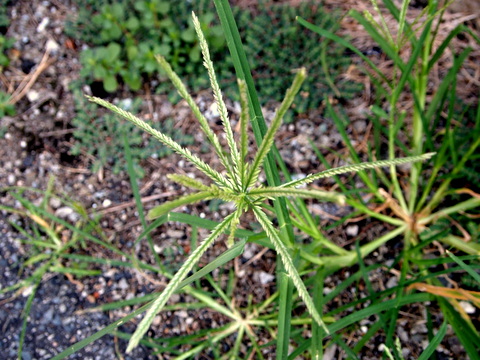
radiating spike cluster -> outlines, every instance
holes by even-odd
[[[280,126],[283,117],[293,101],[306,77],[306,69],[299,69],[258,149],[251,164],[247,164],[249,105],[245,81],[239,81],[241,109],[240,120],[240,137],[238,145],[235,141],[225,105],[215,74],[205,38],[201,30],[198,19],[193,15],[194,24],[199,38],[204,60],[210,79],[216,103],[219,110],[226,136],[229,152],[224,152],[219,140],[182,82],[163,57],[157,57],[159,64],[165,71],[180,94],[187,102],[200,124],[202,130],[213,147],[226,171],[226,175],[221,174],[166,135],[152,128],[149,124],[129,113],[99,98],[89,97],[89,100],[107,108],[131,122],[189,161],[212,180],[213,184],[206,185],[185,175],[173,174],[168,176],[171,180],[196,191],[192,193],[164,203],[152,209],[147,216],[151,219],[164,215],[179,207],[210,199],[218,199],[234,203],[235,211],[227,216],[190,255],[160,295],[155,299],[129,341],[127,353],[136,347],[152,323],[154,318],[163,308],[168,300],[188,273],[203,254],[221,234],[229,232],[227,243],[232,246],[243,211],[252,210],[257,220],[268,236],[313,320],[328,333],[327,329],[295,266],[289,253],[281,238],[262,208],[266,199],[274,199],[281,197],[315,198],[345,204],[345,196],[339,193],[296,188],[325,177],[343,173],[425,160],[431,157],[433,153],[411,157],[344,166],[309,175],[305,178],[289,182],[278,187],[263,187],[256,184],[264,161],[273,145],[275,135]]]

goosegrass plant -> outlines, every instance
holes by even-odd
[[[18,347],[18,359],[22,358],[23,347],[32,305],[39,287],[47,275],[66,275],[71,281],[88,276],[95,276],[100,274],[100,270],[92,269],[84,259],[76,254],[80,250],[86,248],[86,238],[83,234],[95,234],[101,238],[102,234],[97,219],[90,217],[82,205],[66,197],[59,196],[54,193],[54,178],[50,178],[46,191],[25,187],[16,187],[0,188],[1,193],[7,193],[14,198],[19,205],[15,207],[0,205],[0,211],[9,213],[19,218],[15,221],[10,221],[10,225],[19,233],[18,240],[27,248],[25,256],[21,263],[21,274],[25,275],[23,279],[11,286],[0,289],[0,295],[13,294],[7,302],[22,294],[28,294],[22,314],[22,323]],[[76,215],[77,219],[74,225],[66,226],[66,221],[52,214],[49,205],[51,199],[56,199],[61,204],[71,209]],[[32,194],[43,196],[39,203],[30,199]]]
[[[478,37],[463,25],[459,25],[441,39],[439,30],[447,4],[441,8],[436,1],[429,1],[423,12],[413,21],[406,20],[410,1],[403,1],[398,9],[392,0],[372,1],[374,13],[351,10],[348,15],[361,24],[394,66],[390,77],[385,76],[372,60],[346,40],[325,29],[298,18],[303,26],[331,40],[344,45],[364,60],[369,70],[365,70],[374,85],[378,101],[372,105],[369,117],[373,124],[374,145],[368,148],[368,157],[373,161],[385,145],[390,160],[401,154],[414,156],[428,151],[438,153],[427,164],[414,163],[409,171],[409,178],[402,177],[393,166],[386,171],[358,172],[366,188],[351,190],[341,179],[336,178],[338,186],[345,190],[346,202],[357,210],[357,214],[365,214],[392,226],[391,234],[403,238],[403,251],[392,266],[401,266],[399,284],[406,284],[407,278],[416,279],[427,276],[428,280],[422,285],[400,288],[396,295],[399,301],[413,289],[433,293],[446,320],[452,327],[470,358],[479,358],[480,338],[471,320],[459,304],[457,297],[447,295],[448,290],[433,273],[436,265],[442,264],[445,259],[441,257],[427,261],[423,252],[433,244],[470,255],[467,268],[476,267],[480,248],[477,235],[478,227],[471,223],[480,210],[480,197],[465,180],[459,181],[460,174],[475,172],[475,167],[468,167],[477,156],[480,139],[480,106],[476,110],[472,118],[457,118],[457,74],[472,51],[470,47],[453,54],[453,63],[435,89],[430,88],[433,72],[457,35],[471,36],[480,44]],[[360,157],[345,129],[350,120],[328,103],[328,114],[334,120],[347,148],[350,161],[360,164]],[[389,347],[397,358],[399,353],[393,343],[399,308],[389,311],[388,326],[384,328]],[[413,101],[410,111],[398,111],[401,97],[406,91]],[[367,204],[361,197],[364,192],[373,193],[376,204]],[[388,25],[381,5],[397,23],[394,27]],[[295,220],[309,227],[305,220],[299,217]],[[317,155],[328,166],[319,150]],[[405,59],[405,49],[409,49],[409,56]],[[456,291],[462,291],[460,282]],[[461,145],[456,141],[462,137]],[[321,257],[316,263],[323,263]],[[380,105],[383,100],[387,106]],[[377,211],[383,206],[384,211]]]
[[[165,306],[168,300],[179,287],[184,279],[201,257],[222,233],[228,233],[227,244],[233,247],[242,214],[247,211],[251,211],[263,230],[268,242],[278,255],[281,272],[285,289],[279,296],[283,298],[284,306],[291,301],[294,287],[305,305],[315,327],[325,336],[333,332],[326,325],[297,269],[294,258],[289,249],[295,240],[288,233],[287,216],[285,198],[314,198],[344,204],[344,194],[303,188],[302,186],[326,177],[347,172],[426,160],[431,157],[432,153],[347,166],[309,175],[304,179],[288,181],[282,184],[277,183],[276,167],[268,159],[273,146],[275,134],[280,126],[283,116],[293,101],[307,75],[304,68],[297,69],[295,77],[268,129],[259,130],[258,126],[262,121],[264,127],[263,117],[258,112],[258,101],[250,78],[245,79],[248,69],[230,9],[227,2],[215,1],[237,70],[242,109],[239,122],[240,134],[236,141],[216,77],[206,41],[197,17],[193,14],[193,20],[217,105],[224,129],[227,149],[223,148],[217,135],[210,128],[207,121],[182,83],[163,56],[157,56],[159,64],[191,108],[197,118],[204,133],[224,168],[223,172],[217,171],[167,136],[155,130],[147,123],[128,112],[102,99],[88,96],[89,100],[110,110],[139,127],[195,165],[212,183],[206,184],[190,177],[178,174],[170,174],[169,179],[195,191],[190,194],[165,203],[152,209],[148,214],[149,219],[161,218],[164,222],[164,217],[176,208],[211,199],[219,199],[235,204],[235,210],[222,221],[215,226],[208,237],[199,243],[165,288],[148,306],[148,310],[129,341],[127,352],[132,351],[141,341],[156,316]],[[288,342],[291,319],[286,308],[280,310],[278,322],[280,335],[280,351],[287,355],[285,347]],[[251,162],[246,162],[249,152],[248,121],[250,117],[259,144]],[[355,260],[357,254],[340,248],[327,239],[323,239],[325,247]],[[264,162],[269,186],[259,185],[258,181]],[[281,232],[274,227],[268,214],[272,209],[278,220]],[[338,256],[334,261],[337,266],[342,266],[342,257]],[[361,249],[363,255],[371,251],[372,247]],[[273,200],[274,208],[267,204],[266,200]]]

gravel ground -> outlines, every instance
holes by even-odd
[[[44,278],[37,290],[30,312],[22,355],[22,360],[38,360],[49,359],[71,345],[110,324],[112,320],[108,313],[104,312],[78,313],[78,310],[91,308],[93,304],[87,290],[79,291],[78,284],[74,284],[62,275],[49,275]],[[17,353],[22,322],[22,312],[32,288],[27,286],[15,299],[1,299],[0,323],[2,324],[0,340],[0,359],[17,359]],[[14,285],[21,279],[19,275],[23,249],[18,239],[19,235],[5,225],[5,217],[0,222],[0,266],[3,270],[0,276],[0,282],[3,287]],[[70,359],[117,359],[114,343],[112,336],[106,335],[68,358]],[[125,296],[126,288],[126,277],[131,274],[122,274],[114,280],[119,286],[110,293],[118,292],[117,296]],[[129,356],[123,357],[127,359],[155,359],[146,349],[139,347]],[[121,353],[125,352],[126,342],[118,339],[118,348]],[[109,281],[108,277],[97,278],[97,281]],[[121,329],[129,331],[132,329]]]

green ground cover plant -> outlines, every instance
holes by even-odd
[[[10,5],[10,1],[1,0],[0,5],[0,74],[10,63],[10,59],[8,56],[8,50],[12,48],[15,42],[15,39],[8,37],[4,35],[5,34],[9,24],[9,20],[7,12],[7,6]],[[10,96],[7,92],[0,90],[0,119],[5,116],[14,116],[16,113],[15,106],[10,103]],[[0,129],[0,135],[3,131],[3,129]]]
[[[81,62],[83,66],[81,76],[86,82],[101,81],[107,93],[118,90],[120,80],[128,88],[135,91],[140,89],[145,79],[158,74],[158,66],[154,56],[159,55],[165,56],[179,74],[195,74],[200,72],[201,64],[200,48],[189,15],[193,9],[192,4],[186,1],[158,0],[123,0],[112,3],[106,2],[78,1],[79,13],[76,19],[67,23],[66,31],[72,38],[77,38],[93,46],[81,52]],[[212,25],[214,14],[210,11],[203,11],[200,21],[208,39],[216,54],[221,54],[225,47],[221,29],[218,25]],[[208,2],[200,1],[196,5],[207,9]],[[198,86],[207,86],[206,81]]]
[[[0,192],[8,192],[22,207],[12,207],[0,205],[0,210],[19,216],[19,222],[11,221],[10,225],[20,233],[19,238],[27,250],[21,271],[24,278],[13,286],[0,289],[0,294],[13,293],[13,297],[20,296],[25,290],[29,291],[22,316],[22,324],[19,341],[18,358],[22,358],[22,351],[32,304],[38,288],[47,274],[65,274],[66,276],[80,278],[87,276],[95,276],[100,274],[100,270],[91,269],[85,258],[76,254],[77,250],[85,249],[88,237],[98,236],[103,240],[97,240],[103,245],[108,245],[98,222],[98,218],[91,218],[85,208],[79,203],[67,197],[59,196],[54,193],[54,178],[50,178],[47,189],[43,191],[33,188],[22,187],[0,188]],[[49,201],[54,198],[62,205],[70,207],[78,215],[76,223],[72,226],[66,227],[67,222],[48,212]],[[29,199],[28,193],[41,193],[42,200],[38,205]]]
[[[265,1],[259,1],[255,11],[247,11],[236,8],[234,12],[241,37],[244,41],[245,50],[257,88],[261,89],[260,100],[262,104],[273,101],[280,102],[284,93],[288,88],[293,69],[305,67],[309,75],[305,80],[302,86],[302,90],[297,95],[291,109],[286,115],[284,121],[289,122],[293,120],[293,114],[302,114],[309,110],[321,108],[323,100],[329,97],[334,97],[340,100],[350,99],[357,94],[362,88],[361,84],[342,79],[340,75],[346,70],[351,63],[350,57],[344,55],[345,49],[342,45],[327,40],[309,31],[299,25],[295,18],[299,16],[334,32],[339,25],[340,16],[327,10],[317,1],[302,1],[297,6],[293,6],[289,3],[273,3]],[[237,90],[233,87],[227,88],[222,84],[227,96],[235,96],[231,94]]]
[[[67,34],[92,46],[81,53],[82,77],[86,82],[100,81],[107,92],[115,92],[120,86],[119,80],[132,90],[138,90],[146,78],[151,80],[158,70],[155,55],[160,54],[166,58],[191,89],[196,90],[208,88],[208,78],[202,73],[200,50],[189,15],[193,9],[201,14],[200,21],[210,46],[212,59],[216,62],[222,87],[228,96],[237,98],[236,80],[231,63],[225,55],[227,49],[219,23],[215,21],[213,3],[206,1],[181,2],[163,1],[141,1],[123,0],[112,4],[105,4],[79,2],[79,14],[75,20],[67,22]],[[327,96],[334,96],[340,99],[349,99],[360,91],[361,84],[341,79],[340,75],[350,64],[350,58],[343,55],[345,48],[339,44],[325,41],[302,28],[294,19],[298,15],[333,31],[338,24],[338,16],[327,11],[318,2],[307,1],[295,6],[283,3],[275,4],[260,0],[254,13],[237,6],[234,10],[241,36],[247,42],[246,50],[257,86],[262,89],[261,102],[274,101],[279,103],[288,87],[292,69],[305,67],[310,75],[305,81],[301,92],[297,95],[293,108],[286,114],[286,120],[291,121],[293,116],[319,107]],[[160,84],[155,91],[169,91],[169,87]]]
[[[4,117],[5,116],[14,116],[16,113],[15,106],[9,102],[11,97],[9,94],[2,91],[0,91],[0,118]]]

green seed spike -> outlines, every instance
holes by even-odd
[[[373,162],[369,162],[352,165],[349,165],[331,169],[318,173],[308,175],[308,176],[302,179],[291,181],[280,186],[286,188],[290,188],[308,184],[316,180],[323,178],[341,174],[351,172],[357,172],[363,170],[381,167],[397,165],[407,163],[411,163],[428,160],[437,153],[432,152],[417,156],[406,157],[389,160],[382,160]]]
[[[229,187],[229,182],[219,173],[211,168],[210,166],[194,155],[189,150],[182,147],[172,139],[166,135],[153,128],[147,123],[128,112],[102,99],[96,97],[86,96],[89,100],[110,110],[124,118],[148,133],[162,143],[177,153],[183,156],[190,161],[200,170],[217,183],[223,186]]]

